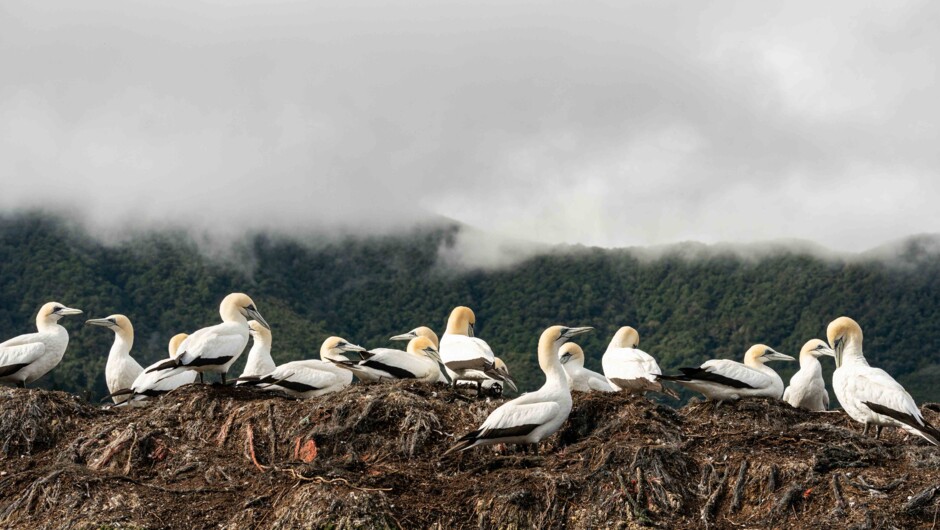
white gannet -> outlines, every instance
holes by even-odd
[[[245,366],[241,375],[239,376],[237,384],[244,384],[252,380],[258,379],[262,376],[270,373],[277,367],[271,355],[272,339],[272,331],[265,327],[255,320],[248,321],[249,330],[253,343],[248,355]]]
[[[115,403],[121,403],[129,399],[129,395],[113,395],[119,390],[131,388],[137,377],[143,372],[143,368],[130,354],[134,341],[134,329],[132,323],[125,315],[115,314],[104,318],[86,320],[86,325],[93,325],[107,328],[114,332],[114,341],[110,350],[105,369],[105,377],[107,386]]]
[[[415,379],[426,382],[437,382],[439,378],[442,364],[439,354],[431,339],[421,336],[410,339],[406,351],[387,349],[365,360],[357,362],[334,362],[339,366],[349,370],[362,380],[376,380]],[[369,375],[363,377],[364,373]]]
[[[270,329],[269,325],[260,314],[251,298],[242,293],[233,293],[226,296],[221,303],[219,310],[223,323],[200,329],[191,334],[181,345],[178,356],[155,367],[147,368],[148,372],[172,368],[165,377],[172,376],[184,370],[198,371],[201,382],[205,372],[220,373],[222,384],[226,384],[226,374],[229,368],[242,353],[247,344],[249,335],[248,318],[256,319],[261,325]]]
[[[115,398],[121,396],[127,396],[125,401],[118,405],[125,405],[142,406],[147,404],[147,400],[164,394],[184,385],[194,383],[196,379],[196,372],[187,370],[170,376],[166,376],[174,367],[159,369],[158,366],[165,363],[164,359],[145,368],[127,388],[114,391],[108,397]],[[181,332],[170,339],[168,346],[169,359],[177,358],[180,346],[189,335]],[[158,369],[150,371],[153,367]]]
[[[568,417],[572,406],[572,398],[564,370],[559,360],[559,348],[572,337],[590,331],[590,327],[570,328],[556,325],[548,328],[541,334],[538,346],[539,365],[545,374],[546,381],[540,389],[523,395],[503,404],[491,413],[479,428],[463,436],[444,454],[477,446],[502,443],[511,444],[536,444],[557,431]]]
[[[439,346],[439,341],[437,335],[428,327],[421,326],[406,333],[394,336],[388,339],[391,341],[403,341],[408,342],[417,337],[427,337],[432,343],[436,350]],[[360,353],[362,362],[363,361],[378,355],[407,355],[406,351],[393,348],[375,348]],[[361,381],[367,383],[378,382],[384,377],[378,372],[374,372],[366,370],[355,372],[356,377]],[[440,374],[439,381],[446,382],[451,382],[442,361],[439,368]],[[359,362],[359,360],[354,360],[351,362]]]
[[[753,346],[746,352],[743,364],[731,360],[715,359],[707,361],[697,368],[680,368],[682,375],[671,376],[659,375],[658,378],[673,381],[687,388],[704,394],[707,399],[719,402],[739,399],[743,397],[753,397],[762,396],[780,399],[784,388],[783,381],[776,372],[763,364],[769,361],[780,360],[794,361],[793,357],[779,353],[766,345],[758,344]]]
[[[515,383],[510,379],[505,379],[504,375],[495,370],[495,357],[492,350],[486,342],[473,336],[474,332],[475,316],[470,308],[463,306],[459,306],[453,309],[448,319],[446,331],[441,339],[439,351],[442,359],[454,384],[459,380],[467,380],[476,381],[478,394],[482,394],[482,382],[490,378],[502,381],[515,389]]]
[[[793,407],[816,411],[824,411],[829,409],[829,396],[822,373],[822,367],[818,359],[822,355],[834,355],[833,350],[823,341],[819,339],[812,339],[804,344],[799,356],[800,370],[792,376],[789,386],[784,390],[783,399]]]
[[[608,346],[602,358],[602,366],[604,374],[615,390],[624,390],[630,393],[643,394],[648,391],[660,392],[678,398],[677,394],[655,378],[663,373],[655,359],[647,353],[638,349],[639,341],[639,334],[635,329],[629,326],[624,326],[617,331]]]
[[[305,360],[289,362],[278,366],[270,373],[260,378],[255,384],[265,390],[280,391],[296,398],[305,399],[337,391],[349,386],[352,381],[352,371],[338,367],[335,363],[350,362],[350,354],[357,356],[366,349],[350,343],[342,337],[328,337],[323,343],[320,352],[321,360]]]
[[[584,368],[584,354],[582,348],[575,343],[570,342],[563,345],[559,351],[560,361],[565,371],[569,385],[572,391],[587,392],[595,391],[608,392],[617,391],[603,375],[588,369]]]
[[[850,417],[864,425],[863,435],[867,433],[871,425],[876,425],[876,437],[880,435],[883,426],[895,426],[922,437],[935,445],[940,445],[940,432],[923,418],[915,402],[908,392],[884,370],[870,366],[863,355],[863,336],[861,328],[853,319],[843,316],[831,322],[827,329],[827,337],[834,352],[836,367],[832,380],[834,391],[839,402]]]
[[[59,364],[66,350],[69,340],[68,331],[57,322],[64,316],[82,314],[81,310],[67,307],[57,302],[48,302],[41,307],[35,319],[37,329],[37,333],[26,334],[15,337],[0,344],[0,383],[13,383],[22,388],[27,383],[31,383],[44,375]]]

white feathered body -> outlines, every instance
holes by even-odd
[[[405,351],[390,349],[370,350],[373,355],[369,358],[354,364],[347,364],[341,365],[352,371],[360,380],[367,381],[406,379],[414,379],[426,382],[437,382],[441,375],[438,363],[431,358],[421,355],[416,355]]]
[[[824,411],[829,409],[829,396],[823,376],[821,363],[812,355],[805,359],[801,358],[801,366],[799,371],[791,378],[789,386],[784,390],[783,399],[793,407],[816,411]]]
[[[502,405],[492,412],[480,427],[479,439],[472,445],[490,445],[498,443],[515,444],[537,443],[543,439],[555,433],[565,422],[572,408],[572,398],[566,381],[560,378],[548,380],[539,390],[524,394]],[[506,429],[525,425],[539,425],[526,435],[491,439],[482,438],[491,430]]]
[[[645,352],[636,348],[614,347],[608,347],[602,359],[602,366],[606,377],[615,390],[624,390],[634,393],[642,393],[648,391],[662,391],[662,384],[656,380],[655,376],[663,374],[654,357]]]
[[[162,360],[145,367],[132,383],[123,388],[130,388],[134,393],[124,396],[119,396],[128,400],[124,403],[136,406],[144,406],[153,398],[185,385],[194,383],[197,377],[196,371],[168,368],[147,373],[147,371],[158,366],[167,360]],[[177,372],[169,375],[171,371]]]
[[[690,389],[701,393],[711,400],[718,401],[726,401],[737,400],[744,397],[770,397],[780,399],[784,389],[784,385],[780,376],[772,369],[762,364],[755,367],[749,367],[735,361],[723,359],[713,359],[702,364],[701,368],[724,377],[748,384],[751,388],[739,388],[709,381],[701,380],[675,382]]]
[[[132,388],[135,381],[140,376],[144,369],[136,360],[131,357],[123,341],[118,337],[115,341],[109,354],[105,369],[106,383],[110,394],[123,389]],[[127,395],[119,395],[112,398],[115,403],[122,403],[131,397]]]
[[[607,380],[606,376],[583,367],[583,361],[580,359],[572,359],[562,365],[571,391],[588,392],[594,391],[607,392],[614,392],[618,390]]]
[[[259,386],[266,390],[274,390],[283,392],[295,398],[306,399],[338,391],[352,384],[352,372],[335,365],[331,362],[318,360],[302,360],[291,362],[277,366],[271,373],[262,378],[262,382]]]
[[[441,339],[439,353],[452,380],[463,380],[484,381],[491,378],[483,372],[485,367],[492,366],[495,362],[494,353],[487,343],[481,339],[464,335],[445,333]]]
[[[270,373],[275,370],[276,366],[270,353],[271,347],[259,341],[255,341],[249,351],[245,366],[240,377],[259,377]]]
[[[23,368],[0,378],[0,382],[13,383],[25,382],[30,384],[47,373],[59,364],[67,348],[69,338],[67,330],[59,324],[52,324],[35,333],[21,335],[0,343],[0,369],[14,365],[27,364]]]
[[[864,358],[856,359],[844,359],[842,366],[835,370],[832,381],[834,392],[841,406],[850,417],[864,424],[883,425],[899,427],[917,435],[922,436],[918,431],[890,417],[874,412],[864,402],[871,402],[910,415],[923,425],[923,418],[914,400],[901,385],[882,369],[869,366]]]

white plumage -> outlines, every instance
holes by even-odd
[[[871,367],[863,355],[863,335],[860,326],[849,317],[841,317],[828,324],[827,337],[834,352],[837,367],[833,375],[833,389],[839,402],[848,415],[865,426],[864,433],[873,425],[877,426],[878,436],[883,426],[895,426],[922,437],[935,445],[940,445],[940,431],[926,422],[912,397],[901,385],[882,369]]]
[[[583,350],[578,344],[568,342],[559,349],[560,361],[565,371],[568,382],[572,391],[587,392],[595,391],[606,392],[614,392],[618,390],[612,386],[605,376],[583,367],[585,360]]]
[[[224,385],[228,369],[242,353],[247,344],[249,335],[248,318],[253,318],[265,327],[271,328],[260,314],[251,298],[242,293],[232,293],[225,297],[220,305],[221,324],[199,329],[188,337],[180,346],[178,356],[174,359],[145,370],[149,372],[171,368],[166,377],[172,376],[185,370],[193,370],[199,373],[201,379],[206,372],[219,374]]]
[[[277,367],[271,355],[272,341],[272,332],[255,320],[248,321],[249,331],[253,343],[247,358],[245,366],[242,373],[238,379],[240,380],[238,384],[243,384],[253,378],[259,378],[264,375],[269,374]]]
[[[406,379],[415,379],[427,382],[436,382],[440,378],[442,362],[433,342],[428,337],[415,337],[409,343],[406,351],[387,349],[378,352],[372,350],[373,355],[367,359],[357,362],[337,362],[337,366],[348,369],[359,378],[364,381],[372,381]]]
[[[559,361],[559,348],[571,338],[592,329],[588,327],[570,328],[559,326],[552,326],[544,331],[539,339],[538,354],[539,364],[546,377],[546,382],[539,390],[526,394],[505,403],[492,412],[478,429],[460,438],[457,444],[444,454],[481,445],[489,445],[501,443],[514,444],[536,444],[557,431],[568,417],[572,406],[572,400],[564,370]]]
[[[164,359],[145,368],[127,388],[112,391],[111,398],[124,397],[125,401],[118,403],[122,405],[141,406],[146,405],[151,398],[160,396],[184,385],[194,383],[197,375],[194,371],[184,371],[171,375],[167,375],[175,368],[171,367],[160,369],[158,365],[165,363]],[[177,356],[179,347],[188,336],[186,333],[176,334],[169,342],[168,347],[169,358],[173,359]]]
[[[271,373],[262,377],[255,383],[264,390],[279,391],[299,399],[306,399],[338,391],[352,384],[352,372],[339,367],[335,363],[350,362],[345,353],[358,353],[366,350],[339,337],[328,337],[321,346],[321,360],[304,360],[291,362],[277,366]]]
[[[511,378],[507,379],[504,374],[495,369],[495,357],[492,350],[486,342],[473,336],[475,316],[471,308],[460,306],[452,310],[448,320],[447,328],[440,342],[440,355],[451,379],[455,383],[460,380],[470,380],[477,383],[478,392],[482,392],[482,382],[490,378],[502,381],[515,389],[515,385]]]
[[[616,332],[602,358],[602,365],[604,374],[615,390],[624,390],[630,393],[642,394],[648,391],[663,392],[675,396],[675,394],[667,389],[663,385],[657,378],[662,372],[655,359],[647,353],[638,349],[639,335],[635,329],[629,326],[623,326]]]
[[[144,369],[130,354],[134,341],[134,329],[132,323],[125,315],[115,314],[104,318],[87,320],[85,325],[93,325],[107,328],[114,332],[114,341],[110,350],[105,369],[105,376],[108,389],[115,403],[122,403],[128,399],[129,395],[115,395],[119,390],[131,388],[134,382]]]
[[[775,371],[764,365],[766,361],[781,360],[795,360],[791,356],[779,353],[765,345],[759,344],[751,347],[745,355],[743,364],[735,361],[714,359],[707,361],[697,368],[679,368],[683,375],[673,376],[658,375],[659,379],[673,381],[692,390],[702,393],[708,399],[720,402],[739,399],[743,397],[770,397],[780,399],[784,388],[783,381]]]
[[[799,359],[800,365],[799,371],[791,377],[789,386],[784,390],[783,399],[793,407],[816,411],[824,411],[829,409],[829,396],[822,373],[822,367],[817,357],[823,355],[832,355],[833,352],[824,341],[817,339],[811,339],[802,348]]]
[[[69,339],[68,331],[57,322],[64,316],[82,314],[81,310],[67,307],[57,302],[48,302],[41,307],[36,317],[37,332],[12,338],[0,344],[0,383],[12,383],[24,388],[26,383],[32,383],[58,365],[66,351]]]

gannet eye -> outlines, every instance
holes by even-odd
[[[113,318],[108,318],[107,320],[111,323],[116,325],[116,319],[112,317]]]

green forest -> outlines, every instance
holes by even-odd
[[[205,255],[191,236],[179,231],[144,233],[120,244],[105,244],[60,217],[29,212],[0,218],[0,339],[34,331],[34,314],[45,301],[54,300],[85,310],[85,315],[63,319],[71,340],[62,363],[34,386],[64,390],[96,399],[106,394],[104,367],[113,336],[109,330],[84,326],[84,320],[121,312],[131,319],[137,332],[132,355],[145,365],[166,356],[166,345],[171,335],[218,323],[218,302],[231,291],[249,293],[273,329],[275,362],[317,357],[321,340],[335,334],[366,347],[388,346],[387,337],[426,324],[441,333],[452,306],[468,305],[477,313],[476,332],[505,360],[524,391],[536,388],[542,379],[534,352],[540,332],[555,323],[595,326],[596,331],[581,338],[588,367],[600,371],[600,357],[617,327],[632,324],[641,334],[641,348],[656,357],[666,372],[714,358],[740,359],[751,344],[764,343],[796,357],[805,340],[824,337],[828,321],[849,314],[863,326],[867,359],[895,376],[920,401],[940,401],[940,261],[931,249],[937,241],[929,237],[911,238],[895,246],[889,256],[883,253],[821,258],[809,251],[775,249],[756,259],[726,247],[680,244],[652,253],[643,249],[611,249],[559,246],[510,267],[490,270],[456,268],[440,259],[441,251],[453,246],[461,227],[455,223],[378,238],[332,238],[252,234],[237,243],[224,259]],[[786,382],[798,363],[774,363]],[[823,359],[827,380],[833,368],[831,359]],[[231,371],[241,373],[242,359]]]

